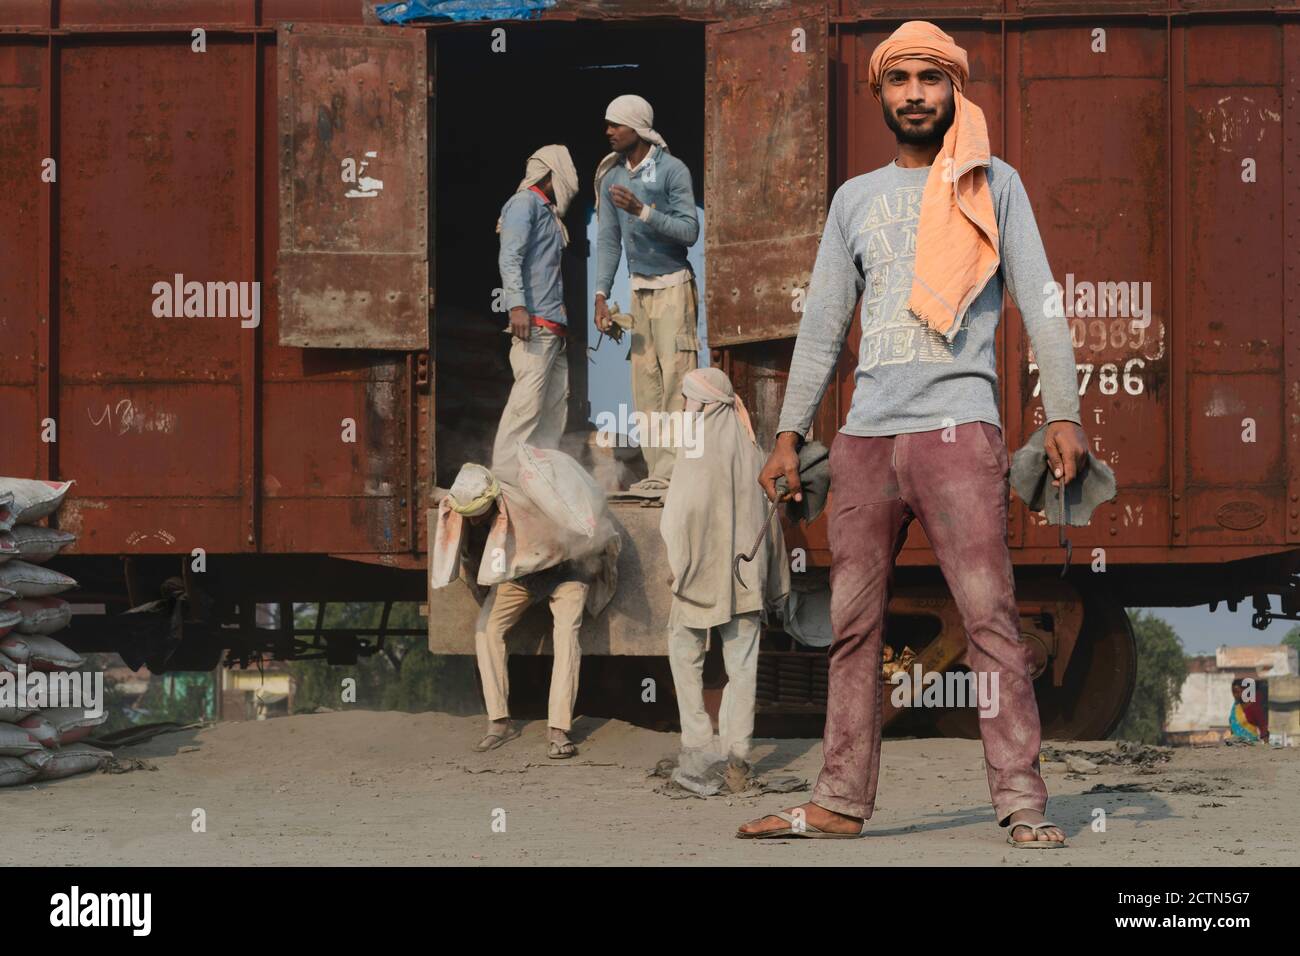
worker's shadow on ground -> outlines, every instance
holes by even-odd
[[[791,773],[798,772],[790,769],[793,764],[814,750],[820,750],[823,741],[819,739],[801,738],[755,740],[754,749],[760,753],[764,747],[772,745],[771,751],[757,758],[753,764],[754,773],[760,775],[784,772]]]
[[[1126,827],[1136,823],[1155,823],[1175,816],[1166,800],[1156,793],[1144,792],[1100,792],[1080,794],[1051,796],[1046,818],[1054,823],[1070,838],[1090,830],[1095,820],[1102,820],[1099,810],[1104,812],[1107,825],[1114,821],[1121,821]],[[992,808],[982,806],[957,811],[922,814],[916,817],[924,822],[886,828],[867,827],[870,836],[899,836],[911,833],[940,831],[976,825],[985,826],[993,820]]]

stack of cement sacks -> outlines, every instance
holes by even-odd
[[[71,608],[67,601],[55,596],[76,586],[76,580],[42,565],[75,539],[75,535],[39,523],[58,509],[72,483],[0,477],[0,673],[0,704],[0,787],[64,777],[100,768],[112,754],[81,742],[107,715],[87,716],[86,707],[31,706],[32,672],[45,672],[43,683],[51,695],[71,681],[48,680],[58,672],[74,672],[84,660],[52,636],[70,623]],[[83,689],[82,674],[74,678]]]

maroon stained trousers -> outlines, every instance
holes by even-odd
[[[1039,769],[1040,723],[1032,685],[1028,649],[1021,643],[1012,567],[1006,539],[1010,457],[996,425],[970,421],[945,430],[870,437],[836,435],[830,458],[833,494],[829,519],[833,642],[830,648],[827,715],[824,740],[824,763],[811,802],[835,812],[868,819],[872,815],[878,781],[881,745],[882,641],[895,560],[914,517],[921,522],[960,612],[969,642],[968,659],[973,672],[998,672],[997,716],[979,719],[993,807],[1002,826],[1017,809],[1046,810],[1047,793]]]

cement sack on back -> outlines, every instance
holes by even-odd
[[[0,756],[0,787],[14,786],[34,780],[40,772],[40,767],[21,759],[4,756]]]
[[[113,756],[110,752],[85,744],[75,744],[71,746],[48,752],[49,759],[43,766],[39,776],[40,780],[56,779],[99,769]]]
[[[20,633],[50,635],[69,625],[72,614],[71,605],[63,599],[54,597],[28,599],[12,599],[0,605],[0,636],[3,636],[7,615],[18,615],[18,620],[8,625]]]
[[[14,515],[13,524],[30,524],[54,512],[61,504],[67,492],[72,487],[73,481],[51,481],[4,477],[0,477],[0,494],[11,493],[13,501],[8,510]]]
[[[606,496],[595,481],[575,459],[558,450],[537,448],[521,443],[517,453],[519,485],[537,507],[558,526],[588,538],[595,536],[598,521],[606,506]]]
[[[26,598],[54,595],[75,587],[77,583],[74,579],[57,571],[21,560],[15,559],[0,565],[0,587]]]
[[[34,735],[27,730],[14,724],[0,723],[0,756],[7,756],[20,757],[32,752],[41,750],[45,747]]]
[[[17,556],[30,563],[42,564],[57,555],[61,549],[76,541],[76,535],[70,532],[41,526],[19,524],[7,533],[17,547]],[[3,544],[5,535],[0,533],[0,560],[3,560]]]
[[[13,633],[0,640],[0,653],[16,663],[26,665],[29,670],[70,670],[81,666],[84,661],[82,657],[54,638],[44,635],[28,635]]]
[[[13,558],[22,556],[17,541],[11,531],[0,531],[0,563],[6,562]]]

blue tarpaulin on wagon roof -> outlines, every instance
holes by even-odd
[[[455,20],[477,20],[530,19],[539,16],[542,11],[554,6],[558,0],[404,0],[377,6],[375,11],[380,20],[386,23],[404,23],[416,19],[440,17]]]

